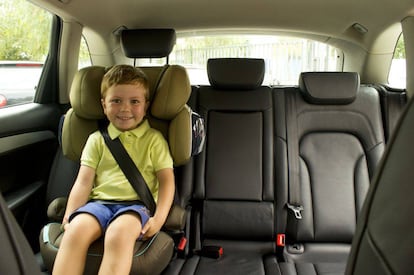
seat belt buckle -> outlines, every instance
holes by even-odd
[[[287,202],[287,206],[292,212],[293,210],[294,216],[295,214],[296,219],[302,219],[302,216],[301,211],[305,210],[304,209],[302,205],[295,205],[288,203]]]

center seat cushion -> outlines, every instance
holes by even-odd
[[[288,232],[287,245],[284,250],[285,263],[279,265],[284,274],[333,274],[343,274],[356,226],[356,222],[368,190],[371,178],[384,150],[384,136],[381,117],[379,97],[376,90],[359,84],[359,76],[355,73],[319,72],[317,73],[301,73],[298,89],[286,89],[285,96],[292,96],[295,103],[294,119],[297,127],[298,159],[299,169],[299,190],[301,203],[305,209],[302,211],[303,219],[297,221],[296,231]]]
[[[273,173],[273,113],[271,88],[261,85],[264,77],[264,61],[260,59],[209,59],[207,68],[211,86],[201,86],[198,91],[197,102],[197,110],[204,117],[206,124],[206,148],[195,160],[195,182],[193,198],[194,220],[194,250],[207,245],[217,245],[223,247],[224,255],[218,260],[196,255],[187,260],[181,274],[265,274],[264,255],[275,251],[274,243],[275,231]]]

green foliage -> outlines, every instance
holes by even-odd
[[[402,34],[401,35],[397,43],[394,54],[394,59],[405,59],[406,57],[405,53],[405,49],[404,38]]]
[[[51,22],[51,14],[48,13],[25,0],[0,0],[0,60],[23,60],[44,61],[49,50],[49,46]]]

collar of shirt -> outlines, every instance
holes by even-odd
[[[122,134],[124,133],[125,134],[130,133],[134,135],[135,137],[139,137],[143,136],[146,131],[150,128],[150,126],[147,119],[144,119],[138,126],[138,127],[132,130],[126,131],[119,131],[111,122],[108,127],[108,132],[111,139],[114,139],[118,137]]]

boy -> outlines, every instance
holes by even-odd
[[[141,70],[127,65],[117,65],[110,69],[103,77],[101,88],[101,101],[105,114],[109,121],[108,131],[111,138],[119,137],[122,143],[139,169],[151,191],[157,204],[156,210],[153,217],[149,217],[149,212],[144,205],[138,203],[139,197],[117,164],[105,143],[101,133],[97,131],[90,135],[82,153],[80,170],[70,193],[64,218],[62,223],[65,231],[54,265],[53,275],[68,274],[83,274],[87,250],[91,243],[100,237],[104,235],[104,253],[98,274],[129,274],[133,257],[133,250],[135,242],[138,238],[149,238],[159,231],[164,223],[171,207],[175,189],[173,169],[173,164],[167,143],[161,133],[151,128],[145,117],[149,102],[149,85],[146,77]]]

